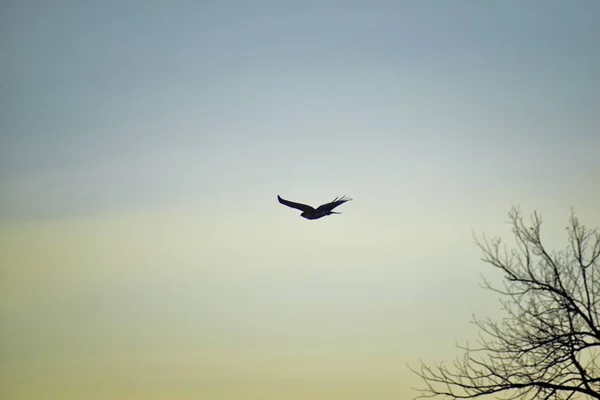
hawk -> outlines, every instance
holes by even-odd
[[[352,201],[352,199],[345,196],[340,198],[336,197],[332,202],[321,205],[315,209],[311,206],[286,200],[282,198],[278,195],[277,197],[279,202],[280,203],[289,207],[297,209],[303,211],[300,216],[307,219],[312,220],[318,219],[332,214],[340,214],[342,213],[331,211],[335,208],[344,203],[348,201]]]

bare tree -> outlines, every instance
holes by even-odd
[[[506,315],[501,321],[473,319],[480,332],[478,346],[457,346],[465,351],[464,358],[455,360],[451,367],[441,363],[430,367],[422,361],[419,370],[410,369],[424,380],[425,387],[417,398],[435,397],[465,399],[494,395],[510,399],[600,399],[600,364],[597,359],[600,348],[600,232],[596,229],[590,230],[580,224],[573,211],[567,228],[569,243],[564,251],[552,252],[545,247],[540,234],[542,221],[538,213],[533,213],[529,227],[516,207],[508,213],[517,247],[509,251],[499,238],[475,240],[483,253],[482,260],[504,273],[504,285],[501,289],[484,279],[484,287],[501,295],[501,303]]]

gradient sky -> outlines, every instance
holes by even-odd
[[[475,338],[470,314],[499,316],[497,298],[479,287],[481,273],[494,280],[495,272],[481,263],[471,233],[511,238],[506,215],[512,204],[543,213],[549,243],[562,247],[570,206],[589,227],[600,227],[600,1],[585,1],[265,1],[32,1],[4,1],[0,7],[0,293],[0,397],[8,399],[406,399],[414,395],[409,386],[420,384],[406,368],[406,363],[447,360],[458,354],[453,343]],[[355,199],[338,209],[344,214],[310,222],[277,203],[276,195],[317,205],[346,193]]]

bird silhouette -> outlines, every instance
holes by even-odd
[[[301,216],[307,219],[312,220],[318,219],[332,214],[340,214],[342,213],[331,211],[335,208],[344,203],[348,201],[352,201],[352,199],[345,196],[340,198],[336,197],[332,202],[321,205],[315,209],[311,206],[304,204],[293,202],[282,198],[278,195],[277,197],[279,202],[280,203],[289,207],[297,209],[302,211]]]

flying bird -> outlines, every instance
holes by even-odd
[[[315,209],[311,206],[286,200],[282,198],[278,195],[278,201],[282,204],[302,211],[301,216],[307,219],[312,220],[317,219],[333,214],[340,214],[342,213],[331,211],[335,208],[344,203],[348,201],[352,201],[352,199],[345,196],[340,198],[336,197],[332,202],[321,205]]]

